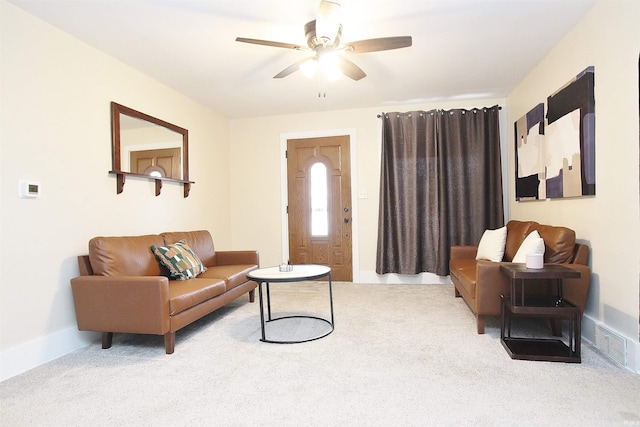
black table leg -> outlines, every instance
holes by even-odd
[[[267,300],[268,319],[268,321],[271,321],[272,319],[270,301],[270,291],[269,282],[266,282]]]
[[[330,299],[331,319],[331,323],[333,329],[335,325],[334,322],[334,312],[333,307],[332,288],[332,279],[331,274],[330,272],[328,277],[329,283],[329,293]]]
[[[263,301],[262,286],[264,282],[259,282],[258,290],[259,292],[260,317],[261,321],[261,327],[262,341],[265,341],[265,327],[264,312]]]

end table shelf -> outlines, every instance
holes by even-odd
[[[501,337],[502,344],[512,359],[544,361],[554,361],[576,363],[581,363],[580,348],[581,333],[580,322],[581,310],[566,300],[563,301],[563,306],[550,305],[546,306],[541,305],[531,306],[515,306],[511,304],[510,296],[502,296]],[[511,336],[511,323],[513,315],[529,317],[539,317],[569,320],[569,328],[568,345],[560,339],[536,338],[519,338]]]
[[[511,280],[511,295],[502,295],[501,326],[501,341],[503,346],[512,359],[577,363],[581,362],[580,348],[581,344],[581,309],[562,297],[562,280],[566,278],[575,278],[580,277],[580,272],[558,265],[545,265],[541,270],[528,269],[522,264],[501,265],[501,269]],[[562,339],[511,337],[511,325],[513,316],[532,317],[539,317],[553,319],[567,319],[570,324],[567,344]],[[525,281],[536,279],[551,279],[557,281],[557,291],[555,296],[547,297],[525,297]],[[516,297],[519,283],[521,291],[520,299]],[[529,286],[535,286],[535,282],[530,282]]]
[[[578,362],[580,361],[564,342],[560,340],[546,339],[507,338],[502,341],[506,350],[513,359],[530,360],[563,361],[561,362]]]

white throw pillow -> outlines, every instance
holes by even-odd
[[[504,255],[506,242],[507,230],[506,226],[493,230],[485,230],[478,246],[476,260],[487,260],[497,262],[502,261]]]
[[[512,261],[512,262],[517,263],[525,263],[527,254],[545,254],[545,247],[544,240],[540,236],[537,230],[532,231],[524,240],[517,251]]]

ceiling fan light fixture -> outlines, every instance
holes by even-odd
[[[329,81],[335,81],[342,76],[342,69],[341,71],[338,55],[339,54],[335,52],[323,54],[319,59],[319,66],[326,79]]]
[[[305,76],[309,78],[313,78],[318,68],[318,62],[315,57],[310,57],[312,58],[309,58],[305,61],[301,63],[299,67]]]
[[[315,31],[317,39],[321,41],[325,45],[331,44],[336,37],[340,26],[340,4],[332,1],[322,0],[318,12],[315,25]]]
[[[327,81],[335,81],[339,79],[343,74],[339,67],[335,67],[328,70],[327,69],[325,73]]]
[[[337,0],[321,0],[317,17],[304,25],[304,34],[307,41],[307,47],[300,45],[267,40],[239,37],[235,41],[246,43],[312,52],[312,57],[302,58],[284,69],[274,76],[275,79],[285,78],[300,69],[308,78],[314,78],[318,71],[325,80],[335,80],[343,75],[354,81],[358,81],[366,77],[366,73],[357,65],[342,55],[346,53],[351,54],[356,53],[375,52],[403,48],[412,46],[412,36],[402,36],[386,37],[353,41],[341,45],[342,29],[340,22],[340,5]]]

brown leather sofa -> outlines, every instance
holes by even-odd
[[[484,334],[486,316],[499,316],[501,311],[501,294],[510,295],[510,281],[500,269],[501,264],[511,262],[521,244],[530,232],[537,230],[545,245],[544,262],[564,265],[581,273],[581,278],[563,280],[563,296],[584,311],[590,282],[591,271],[587,264],[589,253],[589,246],[575,242],[575,232],[569,228],[545,225],[530,221],[511,221],[507,225],[507,236],[503,262],[495,262],[483,260],[475,260],[478,246],[452,246],[450,254],[450,276],[455,288],[455,296],[463,298],[477,318],[477,334]],[[554,292],[553,284],[545,282],[526,287],[525,292],[535,294]],[[560,334],[558,325],[554,325],[554,334]]]
[[[77,320],[79,330],[102,332],[102,348],[110,348],[114,332],[163,335],[167,355],[174,352],[176,331],[212,312],[245,293],[249,293],[249,301],[254,302],[257,283],[248,280],[246,274],[259,267],[259,256],[257,251],[215,251],[212,237],[207,230],[184,232],[169,232],[156,235],[113,237],[95,237],[89,241],[89,255],[80,255],[78,259],[81,276],[71,279],[71,284]],[[157,260],[150,247],[177,243],[180,239],[184,240],[207,268],[195,278],[184,280],[170,280],[168,272]]]

